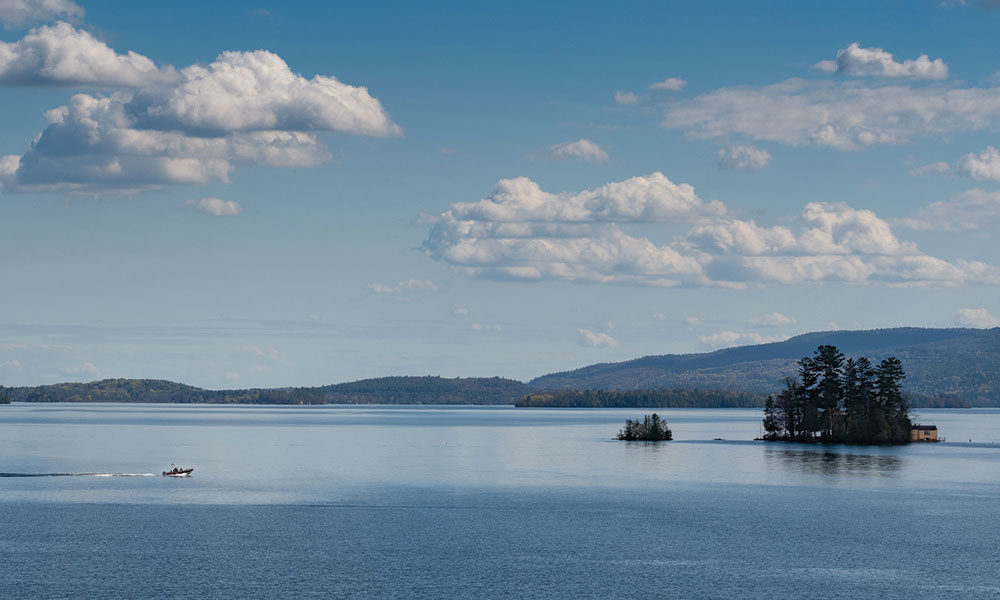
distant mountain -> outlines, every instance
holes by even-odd
[[[31,402],[100,402],[288,404],[512,404],[528,392],[526,385],[519,381],[500,378],[445,378],[428,376],[424,377],[386,377],[312,388],[251,389],[241,390],[208,390],[164,380],[138,379],[109,379],[87,383],[64,383],[33,387],[0,388],[12,401]]]
[[[385,377],[311,388],[208,390],[169,381],[144,379],[111,379],[87,383],[66,383],[34,387],[0,388],[0,403],[6,397],[21,402],[130,402],[304,404],[452,404],[562,406],[615,406],[645,402],[660,406],[716,406],[759,405],[765,395],[780,390],[784,377],[796,374],[796,361],[825,344],[835,345],[848,356],[866,356],[876,362],[891,355],[901,360],[908,376],[903,386],[917,406],[1000,406],[1000,330],[895,328],[863,331],[834,331],[803,334],[782,342],[724,349],[709,353],[649,356],[618,363],[597,364],[570,371],[545,375],[527,383],[501,378]],[[655,393],[603,394],[543,394],[563,390],[612,390]]]
[[[531,387],[538,390],[553,389],[710,389],[765,394],[779,390],[784,377],[795,374],[797,359],[810,355],[820,345],[833,344],[848,356],[866,356],[876,362],[891,355],[901,359],[907,374],[905,389],[918,398],[918,404],[941,404],[953,398],[977,406],[1000,406],[1000,328],[986,330],[957,328],[946,329],[895,328],[859,331],[834,331],[803,334],[782,342],[731,348],[706,353],[649,356],[623,362],[597,364],[570,371],[546,375],[528,382]]]

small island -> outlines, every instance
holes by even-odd
[[[902,381],[905,375],[901,362],[893,357],[886,358],[875,367],[866,357],[846,358],[834,345],[821,345],[811,357],[805,357],[798,361],[798,377],[786,377],[784,390],[766,399],[763,418],[764,440],[773,441],[867,444],[906,444],[911,442],[910,405],[902,391]]]
[[[642,421],[627,419],[625,425],[619,432],[617,436],[617,440],[630,441],[667,441],[672,440],[672,433],[667,425],[666,421],[661,419],[655,412],[651,415],[646,415]]]

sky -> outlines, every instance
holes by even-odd
[[[994,233],[1000,223],[1000,3],[993,0],[852,2],[378,3],[184,1],[156,4],[59,0],[0,0],[0,385],[32,385],[119,377],[168,379],[209,388],[312,386],[386,375],[501,376],[524,380],[589,364],[782,340],[807,331],[899,327],[994,327],[1000,324],[1000,255]]]

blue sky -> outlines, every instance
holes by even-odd
[[[995,35],[1000,18],[995,2],[684,3],[377,3],[176,2],[156,5],[60,0],[0,0],[0,386],[121,377],[165,378],[212,388],[322,384],[390,374],[534,377],[544,373],[649,354],[695,352],[834,328],[997,326],[1000,262],[993,233],[1000,220],[1000,54]]]

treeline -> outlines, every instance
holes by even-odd
[[[499,377],[485,378],[445,378],[432,376],[414,377],[402,376],[376,378],[316,388],[322,392],[328,403],[432,404],[511,405],[526,392],[527,386],[519,381]]]
[[[10,404],[11,400],[11,397],[3,387],[4,386],[0,386],[0,404]]]
[[[713,390],[682,389],[662,390],[559,390],[526,395],[515,403],[516,407],[583,408],[633,408],[637,407],[656,408],[733,408],[762,407],[765,397],[748,393]]]
[[[776,396],[769,396],[765,402],[763,425],[766,439],[807,442],[817,441],[849,443],[908,443],[910,439],[910,405],[903,393],[902,384],[905,374],[901,362],[893,357],[886,358],[875,367],[866,357],[846,358],[834,345],[821,345],[811,357],[805,357],[798,361],[798,377],[786,377],[785,388]]]
[[[25,402],[172,403],[263,404],[297,405],[316,404],[511,404],[525,392],[525,384],[514,380],[494,378],[386,377],[321,387],[230,390],[208,390],[164,380],[134,379],[110,379],[87,383],[65,383],[33,387],[5,388],[11,400]]]
[[[12,400],[23,402],[93,402],[116,403],[207,403],[230,404],[324,404],[323,396],[311,388],[229,390],[208,390],[164,380],[132,379],[107,379],[88,383],[63,383],[45,386],[8,388]]]

